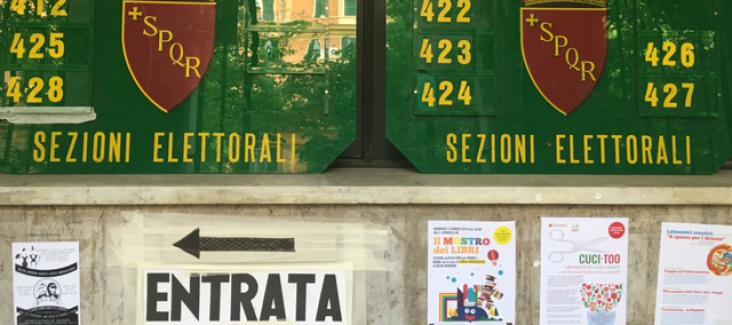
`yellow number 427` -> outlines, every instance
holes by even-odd
[[[648,82],[645,97],[645,102],[651,105],[651,107],[655,108],[659,107],[659,103],[664,109],[676,109],[680,106],[676,98],[679,92],[679,87],[673,83],[668,83],[663,86],[662,91],[665,96],[662,103],[659,94],[659,88],[652,82]],[[693,101],[695,89],[695,83],[686,82],[682,84],[682,89],[686,90],[686,95],[683,104],[684,108],[690,109],[694,106]]]

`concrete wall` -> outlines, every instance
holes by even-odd
[[[472,206],[424,205],[278,206],[150,206],[62,207],[46,206],[0,207],[0,293],[0,324],[12,324],[12,268],[11,245],[12,241],[79,241],[81,250],[82,320],[83,324],[103,324],[108,325],[133,324],[137,300],[133,283],[135,274],[124,270],[123,257],[143,260],[147,252],[130,255],[116,238],[118,230],[139,228],[122,212],[137,211],[145,216],[144,225],[168,225],[177,229],[192,229],[215,222],[231,229],[243,229],[294,222],[305,222],[320,228],[324,224],[365,224],[386,230],[387,247],[373,249],[379,265],[356,273],[356,279],[360,284],[354,292],[354,303],[360,304],[354,312],[354,324],[392,325],[401,324],[426,324],[426,298],[427,220],[483,220],[487,221],[518,220],[518,279],[517,324],[538,324],[539,311],[540,259],[540,216],[619,216],[631,218],[630,240],[628,324],[652,324],[654,311],[660,228],[662,222],[732,224],[732,208],[719,206],[692,207],[638,206],[540,206],[534,205]],[[183,217],[175,213],[192,214]],[[188,258],[183,254],[175,258]]]

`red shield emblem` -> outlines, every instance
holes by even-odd
[[[157,107],[167,113],[176,108],[196,90],[207,71],[213,55],[215,39],[216,2],[168,1],[123,1],[122,35],[125,58],[131,74],[137,85],[147,98]]]
[[[560,8],[546,7],[526,7],[521,9],[522,50],[526,67],[536,87],[543,96],[556,110],[565,115],[569,115],[578,109],[594,90],[605,69],[607,53],[607,35],[608,21],[606,0],[586,0],[581,2],[586,6],[582,8],[564,7]],[[551,2],[565,4],[579,2],[570,0],[547,1],[543,0],[526,0],[526,4]],[[589,2],[594,7],[586,7]]]

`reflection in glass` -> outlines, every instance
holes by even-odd
[[[243,32],[246,49],[241,52],[246,56],[247,71],[251,73],[323,73],[338,60],[355,61],[356,20],[357,0],[340,0],[336,1],[320,0],[297,1],[289,0],[247,0],[245,12],[250,13],[256,12],[256,16],[248,13]],[[349,46],[353,46],[352,52],[345,49]]]
[[[315,7],[315,13],[314,17],[326,17],[328,16],[327,7],[327,0],[316,0]]]
[[[344,15],[347,16],[356,16],[357,8],[357,1],[355,0],[344,0]]]
[[[317,62],[317,60],[321,58],[322,52],[320,41],[316,39],[312,40],[311,40],[308,47],[308,51],[306,55],[305,61],[309,63]]]
[[[263,20],[266,21],[273,21],[275,20],[275,16],[274,5],[275,1],[273,0],[263,0]]]

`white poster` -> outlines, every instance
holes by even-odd
[[[664,223],[662,227],[655,324],[660,325],[727,325],[732,324],[732,254],[732,226]]]
[[[349,293],[345,271],[312,271],[307,269],[269,270],[254,267],[230,268],[204,267],[199,270],[187,268],[145,268],[142,272],[142,324],[155,324],[194,325],[198,324],[215,325],[246,324],[254,323],[346,325],[350,324]]]
[[[79,262],[79,247],[77,242],[38,242],[36,243],[12,243],[14,269],[13,276],[13,284],[15,319],[15,325],[80,325],[79,315],[80,297]]]
[[[541,257],[541,290],[540,325],[625,325],[627,305],[628,231],[628,218],[542,218]]]
[[[429,224],[428,293],[428,321],[429,325],[450,324],[515,324],[516,312],[516,229],[515,222],[482,222],[432,221]]]

